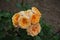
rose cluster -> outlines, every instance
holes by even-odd
[[[41,13],[40,12],[36,7],[32,7],[31,9],[25,11],[21,11],[17,13],[14,14],[12,18],[12,22],[14,26],[14,27],[18,27],[24,29],[26,29],[28,35],[35,36],[39,34],[41,30],[41,25],[39,23],[41,17]]]

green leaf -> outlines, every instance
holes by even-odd
[[[10,13],[5,11],[1,11],[0,13],[0,17],[3,17],[1,16],[6,17],[10,17],[11,14]]]
[[[39,34],[39,36],[44,36],[44,34],[42,30]]]
[[[38,36],[36,36],[35,35],[34,40],[40,40],[42,39]]]

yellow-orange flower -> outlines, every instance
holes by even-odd
[[[27,34],[33,36],[39,35],[37,34],[40,33],[41,29],[41,27],[39,23],[32,25],[27,29]]]
[[[21,16],[18,20],[18,21],[20,28],[24,29],[28,28],[31,24],[31,23],[28,17],[26,16]]]
[[[31,17],[31,20],[32,24],[35,24],[39,22],[41,15],[41,14],[37,8],[36,7],[32,7],[32,11],[33,13]]]
[[[33,14],[31,17],[31,23],[34,24],[38,23],[40,19],[40,16],[36,14]]]
[[[18,19],[20,15],[20,14],[17,13],[13,15],[12,20],[14,26],[17,27],[18,25]]]
[[[25,11],[21,11],[18,13],[22,16],[26,15],[25,14]]]
[[[30,18],[31,17],[33,13],[31,9],[30,9],[26,11],[25,10],[25,15],[29,17]]]
[[[41,13],[36,7],[32,7],[33,14],[34,13],[40,15],[41,18]]]

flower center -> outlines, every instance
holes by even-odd
[[[22,24],[26,24],[27,23],[27,19],[23,18],[22,22],[24,23]]]

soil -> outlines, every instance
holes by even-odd
[[[56,31],[60,31],[60,0],[33,0],[35,1],[29,0],[24,0],[24,3],[26,3],[26,2],[30,4],[28,5],[35,6],[41,11],[42,15],[42,17],[44,21],[45,22],[53,26],[54,30]],[[20,11],[20,9],[16,7],[16,3],[21,3],[21,0],[10,0],[9,2],[3,1],[5,0],[0,0],[0,12],[2,10],[6,10],[14,13]]]

